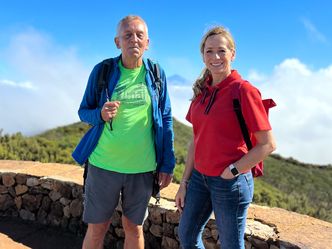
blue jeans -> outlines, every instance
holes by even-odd
[[[228,180],[218,176],[214,177],[203,175],[194,169],[188,185],[184,209],[180,220],[179,229],[179,238],[183,249],[204,248],[202,238],[202,234],[204,227],[208,221],[213,210],[219,235],[219,239],[221,243],[221,248],[226,249],[244,249],[244,234],[248,207],[252,200],[254,184],[251,172],[241,174],[236,178]]]

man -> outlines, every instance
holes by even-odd
[[[97,64],[91,73],[83,99],[79,109],[79,115],[82,121],[89,123],[93,126],[84,137],[73,153],[75,160],[81,164],[88,160],[88,172],[86,181],[83,220],[89,224],[83,244],[83,249],[92,249],[103,248],[103,240],[111,222],[111,217],[118,203],[120,196],[122,207],[122,222],[125,233],[124,249],[144,249],[144,241],[142,225],[147,215],[147,206],[152,193],[153,177],[153,171],[157,168],[159,172],[159,182],[160,188],[164,188],[170,183],[175,163],[173,144],[173,133],[170,101],[167,90],[166,77],[162,69],[160,70],[162,82],[160,93],[157,93],[151,66],[143,56],[144,52],[148,49],[149,42],[147,25],[140,16],[128,16],[119,21],[115,43],[117,48],[121,50],[121,56],[112,59],[112,74],[108,83],[108,87],[102,91],[98,100],[96,87],[102,63]]]

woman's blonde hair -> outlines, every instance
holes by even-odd
[[[217,26],[208,30],[203,37],[201,41],[200,48],[201,55],[204,56],[204,50],[206,41],[210,36],[217,35],[221,35],[227,40],[228,44],[228,48],[233,51],[235,51],[235,43],[233,38],[229,31],[225,28],[221,26]],[[210,76],[210,74],[209,70],[205,67],[202,71],[199,77],[198,77],[193,85],[193,90],[194,94],[193,99],[194,99],[201,93],[204,88],[204,84],[206,80],[206,78]]]

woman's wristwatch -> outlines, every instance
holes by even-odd
[[[236,167],[232,164],[231,165],[230,163],[229,168],[231,172],[234,176],[235,177],[236,177],[240,174]]]

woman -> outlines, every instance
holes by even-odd
[[[176,204],[178,209],[182,213],[179,226],[179,236],[182,248],[204,248],[202,240],[202,232],[213,210],[214,211],[222,249],[235,249],[244,248],[244,235],[247,210],[252,200],[253,194],[253,180],[251,168],[268,156],[275,148],[275,144],[268,119],[261,98],[260,92],[248,82],[242,79],[236,70],[231,70],[231,63],[235,57],[235,44],[231,35],[225,28],[218,26],[208,31],[203,37],[200,48],[206,68],[203,71],[201,77],[197,79],[193,86],[194,94],[186,119],[192,123],[194,136],[188,150],[186,165],[180,186],[176,196]],[[237,84],[242,112],[248,129],[252,138],[256,140],[256,145],[248,152],[232,103],[234,89]]]

